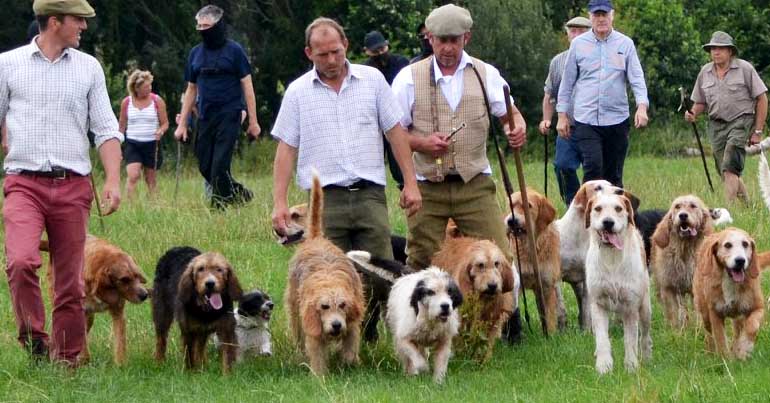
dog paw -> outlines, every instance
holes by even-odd
[[[433,379],[436,384],[441,384],[443,383],[445,379],[446,371],[444,370],[440,371],[436,371],[436,372],[434,375]]]
[[[613,361],[611,356],[599,356],[596,360],[596,364],[595,364],[597,372],[602,375],[606,374],[612,371],[613,365]]]
[[[360,364],[360,359],[357,353],[347,351],[342,354],[342,358],[343,360],[347,365],[356,366]]]
[[[414,374],[419,374],[425,372],[429,369],[427,361],[423,360],[421,360],[414,363],[413,364],[413,368]]]
[[[639,366],[639,364],[638,360],[635,356],[634,358],[626,358],[624,361],[624,365],[627,372],[631,373],[636,372]]]
[[[268,350],[269,351],[262,351],[260,354],[261,356],[266,357],[270,357],[272,356],[272,352]]]
[[[650,360],[652,357],[652,339],[643,341],[641,348],[641,353],[643,361],[644,360]]]

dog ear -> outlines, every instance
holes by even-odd
[[[634,213],[636,211],[633,207],[631,202],[630,199],[623,197],[623,202],[626,210],[628,214],[628,220],[630,225],[635,226]]]
[[[756,251],[756,245],[754,240],[750,238],[750,243],[752,250],[749,267],[748,271],[751,278],[756,278],[759,276],[760,272],[759,262],[758,255]]]
[[[701,234],[707,235],[712,234],[714,227],[714,221],[710,209],[702,207],[702,211],[703,217],[699,230]]]
[[[630,210],[632,214],[637,211],[641,203],[640,199],[633,194],[629,192],[624,190],[624,194],[623,194],[630,202],[631,210]]]
[[[241,286],[237,277],[234,271],[231,266],[228,266],[227,273],[227,292],[230,298],[235,301],[240,300],[242,297],[243,292]]]
[[[311,337],[318,338],[322,335],[323,328],[319,312],[317,310],[314,304],[308,302],[304,302],[301,311],[302,323],[302,332]]]
[[[85,290],[88,296],[95,296],[101,286],[111,286],[111,282],[110,275],[111,267],[107,265],[107,258],[105,253],[98,253],[93,256],[91,260],[87,263],[89,266],[89,270],[84,270],[84,278]]]
[[[195,283],[194,279],[195,275],[192,265],[190,263],[180,277],[177,292],[178,300],[185,302],[192,300],[196,296],[197,292],[195,288]]]
[[[556,216],[556,210],[547,198],[543,197],[537,199],[538,205],[538,215],[535,222],[536,228],[536,236],[540,234],[555,220]]]
[[[707,236],[699,250],[696,271],[703,271],[703,275],[713,279],[715,281],[720,281],[722,274],[719,268],[719,264],[717,256],[718,249],[720,242],[722,232]]]
[[[425,291],[426,291],[424,286],[425,284],[423,280],[419,280],[414,289],[410,298],[410,304],[415,312],[416,317],[419,313],[419,302],[425,295]]]
[[[652,241],[660,248],[665,248],[669,245],[670,241],[670,233],[672,225],[673,220],[672,216],[672,212],[670,209],[665,215],[661,221],[656,228],[652,236]]]
[[[591,212],[593,208],[594,203],[592,198],[587,204],[585,210],[584,214],[585,228],[589,228],[590,226],[591,216]]]
[[[572,204],[574,204],[577,206],[581,206],[585,207],[588,201],[587,198],[587,187],[585,186],[581,186],[576,194],[573,199]]]
[[[447,276],[448,278],[448,282],[447,291],[452,301],[453,308],[458,309],[462,305],[463,301],[463,296],[457,284],[451,276]]]
[[[514,290],[514,278],[511,264],[504,258],[501,265],[502,288],[501,292],[504,293],[510,292]]]
[[[147,280],[139,266],[136,263],[131,256],[127,255],[126,254],[129,264],[129,266],[134,274],[136,278],[138,278],[140,283],[145,284],[147,283]]]

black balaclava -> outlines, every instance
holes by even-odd
[[[385,68],[388,64],[389,58],[390,60],[390,55],[388,51],[384,53],[373,56],[372,57],[373,62],[378,66],[382,68]]]
[[[224,21],[224,19],[220,19],[219,21],[208,29],[199,31],[201,35],[203,42],[204,46],[209,49],[218,49],[225,45],[227,39],[226,28]]]
[[[420,40],[421,49],[422,55],[429,55],[433,54],[433,50],[429,40],[426,35],[426,37]]]

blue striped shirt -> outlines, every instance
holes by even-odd
[[[629,107],[626,86],[626,82],[630,84],[637,104],[649,105],[643,71],[633,41],[625,35],[613,30],[605,40],[599,40],[591,30],[574,39],[570,47],[558,95],[557,112],[568,113],[570,104],[574,104],[574,118],[577,122],[597,126],[612,126],[629,118]]]

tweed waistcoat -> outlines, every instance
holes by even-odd
[[[433,67],[433,58],[431,57],[411,65],[414,85],[414,101],[412,113],[413,120],[411,134],[425,138],[435,131],[449,134],[464,123],[466,127],[453,136],[446,154],[437,159],[430,155],[418,152],[412,153],[416,172],[431,181],[440,181],[448,174],[459,174],[466,183],[485,169],[489,164],[486,152],[486,142],[489,125],[482,89],[470,63],[465,68],[463,74],[463,91],[461,99],[455,111],[452,111],[439,86],[435,83],[435,90],[431,89],[431,71]],[[473,63],[484,81],[486,76],[484,64],[473,57]],[[432,102],[435,102],[438,127],[434,128],[434,119],[432,115]],[[431,94],[435,93],[435,100]]]

